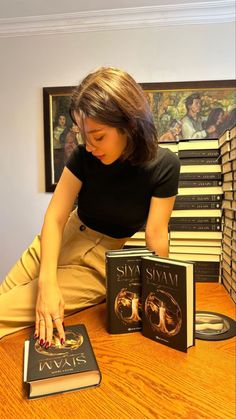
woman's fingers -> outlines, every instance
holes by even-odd
[[[63,322],[60,316],[58,316],[54,318],[54,323],[58,331],[60,342],[63,345],[65,342],[65,334],[63,324],[62,324]]]
[[[44,346],[45,344],[46,330],[45,332],[46,323],[44,317],[42,317],[42,314],[39,319],[39,340],[40,346]]]
[[[64,311],[60,316],[60,314],[52,316],[48,315],[43,316],[43,315],[36,314],[36,322],[34,338],[37,339],[38,337],[41,346],[45,346],[47,350],[51,345],[53,337],[53,322],[58,332],[59,338],[62,345],[65,343],[65,333],[63,324],[64,320]]]

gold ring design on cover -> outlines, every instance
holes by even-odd
[[[53,318],[53,321],[57,321],[55,320],[60,319],[62,318],[59,316],[55,318]]]

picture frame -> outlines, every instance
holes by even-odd
[[[151,108],[158,135],[158,143],[175,142],[192,138],[200,139],[217,138],[222,132],[231,127],[231,122],[236,120],[236,80],[214,80],[210,81],[164,82],[140,83],[146,95]],[[46,192],[53,192],[68,157],[76,145],[82,142],[78,129],[70,118],[69,111],[70,99],[74,86],[67,87],[43,87],[44,136],[45,164],[45,180]],[[193,113],[189,114],[191,105],[196,115],[197,126],[192,126]]]

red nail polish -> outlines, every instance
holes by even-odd
[[[40,346],[43,346],[45,342],[44,339],[41,339],[40,342]]]
[[[62,337],[60,343],[61,341],[61,345],[64,345],[65,341]]]
[[[50,346],[49,342],[47,340],[45,347],[45,349],[48,349]]]
[[[39,337],[37,333],[35,332],[33,339],[34,337],[34,341],[35,340]]]

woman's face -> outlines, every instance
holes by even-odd
[[[90,152],[104,164],[107,165],[111,164],[117,160],[122,154],[126,147],[127,143],[127,134],[124,134],[117,130],[117,128],[111,127],[103,124],[91,118],[86,117],[84,121],[84,127],[86,142],[86,150]],[[79,127],[80,125],[79,118],[75,112],[74,117]]]

